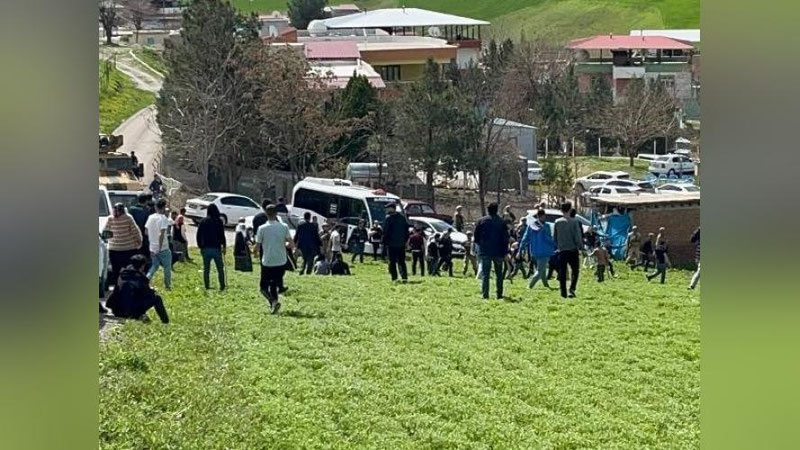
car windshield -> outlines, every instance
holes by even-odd
[[[109,195],[112,205],[114,205],[118,203],[122,203],[126,208],[130,208],[138,203],[138,194],[122,194],[110,192],[109,191]]]
[[[661,162],[669,162],[671,159],[671,157],[667,156],[662,156],[658,157],[654,160]]]
[[[617,175],[617,178],[620,179],[629,179],[630,177],[631,176],[627,173],[623,173],[625,174],[621,174]]]
[[[219,196],[207,194],[200,197],[199,196],[199,200],[205,201],[208,202],[214,202],[218,197]]]
[[[639,185],[638,186],[643,189],[654,189],[654,186],[649,182],[641,182],[637,184]]]
[[[426,222],[437,232],[443,232],[448,230],[452,227],[445,222],[436,220],[438,221],[434,221]]]
[[[99,217],[106,217],[110,215],[110,212],[108,208],[108,204],[104,192],[101,190],[99,190]]]
[[[382,222],[386,217],[385,204],[397,204],[397,200],[391,198],[385,197],[374,197],[372,198],[368,198],[366,199],[372,221]]]

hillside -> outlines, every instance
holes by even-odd
[[[492,22],[490,34],[500,38],[509,37],[518,40],[522,32],[528,38],[539,36],[554,42],[564,42],[570,39],[596,34],[614,33],[627,35],[631,29],[644,28],[699,28],[700,0],[506,0],[484,1],[442,0],[366,0],[354,2],[362,8],[373,9],[398,6],[403,3],[406,7],[416,7],[486,20]],[[256,11],[269,13],[274,10],[286,10],[286,0],[232,0],[241,11]],[[353,2],[349,0],[332,0],[332,4]]]

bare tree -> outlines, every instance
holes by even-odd
[[[368,119],[347,119],[341,112],[336,110],[324,77],[310,70],[306,60],[291,48],[257,48],[257,64],[252,74],[263,87],[259,102],[261,126],[261,137],[267,146],[261,160],[271,166],[285,167],[292,173],[294,181],[298,181],[311,173],[317,173],[328,166],[336,166],[334,160],[339,159],[350,146],[348,140],[342,138],[360,129],[368,129]]]
[[[618,97],[617,103],[600,111],[596,118],[598,127],[604,131],[608,136],[613,136],[618,138],[625,154],[630,157],[630,166],[633,167],[638,148],[650,140],[668,133],[676,124],[675,115],[678,109],[676,101],[657,79],[648,83],[643,79],[632,79],[629,83],[623,97]]]
[[[103,27],[106,38],[106,45],[112,45],[113,28],[119,25],[119,18],[116,5],[113,1],[105,0],[101,0],[99,3],[99,21]]]
[[[154,13],[155,9],[150,0],[124,0],[120,3],[124,6],[126,19],[132,24],[135,30],[135,42],[138,43],[139,33],[143,27],[144,19]]]

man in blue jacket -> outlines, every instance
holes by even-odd
[[[492,203],[487,206],[488,215],[480,219],[475,228],[474,239],[479,248],[479,257],[481,262],[482,292],[483,299],[489,299],[489,279],[493,265],[496,276],[496,290],[498,299],[503,298],[503,269],[505,256],[508,252],[509,238],[509,230],[504,221],[497,213],[498,209],[497,203]]]
[[[525,230],[519,246],[519,252],[522,252],[527,244],[532,260],[535,260],[536,271],[529,281],[529,288],[533,288],[537,281],[541,280],[543,285],[548,288],[547,271],[549,259],[555,252],[555,243],[549,226],[545,221],[546,214],[543,209],[539,209],[536,214],[536,217],[532,224],[528,225]]]

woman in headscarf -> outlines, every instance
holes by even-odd
[[[249,245],[248,244],[248,238],[244,218],[242,218],[237,225],[236,229],[234,251],[235,267],[235,271],[252,272],[252,257]]]

